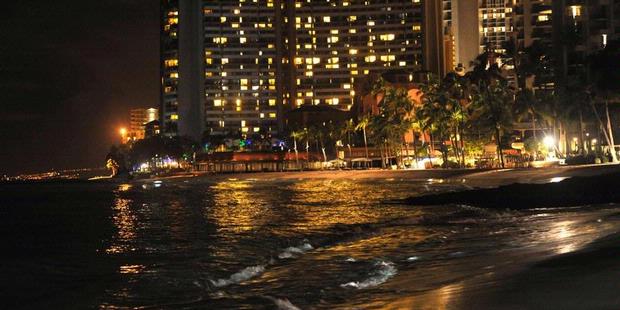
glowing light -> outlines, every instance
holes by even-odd
[[[555,183],[560,182],[568,178],[569,177],[555,177],[551,178],[549,182],[551,183]]]
[[[127,129],[123,127],[119,129],[119,131],[120,135],[124,137],[127,133]]]
[[[545,136],[543,140],[544,145],[548,147],[548,148],[552,148],[555,144],[555,139],[551,136]]]

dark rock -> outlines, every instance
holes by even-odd
[[[513,184],[490,189],[479,189],[414,197],[406,199],[407,204],[421,205],[463,204],[486,208],[507,209],[526,209],[546,207],[561,207],[620,202],[620,192],[617,185],[620,180],[620,172],[602,175],[585,177],[573,177],[556,183],[538,184]]]

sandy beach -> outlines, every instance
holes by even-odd
[[[136,182],[152,182],[156,180],[190,180],[194,182],[205,181],[219,181],[233,179],[244,180],[309,180],[314,179],[335,180],[339,179],[356,180],[429,180],[439,182],[463,182],[473,187],[491,187],[515,183],[544,183],[557,180],[556,178],[567,178],[577,176],[592,176],[616,172],[620,172],[620,165],[608,164],[604,165],[592,165],[566,166],[539,168],[481,170],[477,169],[441,169],[419,170],[381,170],[377,169],[367,170],[336,170],[314,171],[301,171],[221,174],[197,173],[136,180]]]

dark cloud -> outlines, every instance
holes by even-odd
[[[158,1],[147,0],[69,1],[20,0],[11,2],[5,10],[9,14],[0,21],[0,35],[3,39],[0,52],[0,174],[48,170],[52,168],[69,168],[101,165],[107,149],[118,139],[117,128],[126,122],[129,108],[155,106],[158,102],[158,35]]]

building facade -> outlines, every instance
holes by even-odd
[[[354,85],[359,78],[396,68],[413,72],[423,70],[423,4],[421,0],[312,0],[300,1],[266,0],[187,1],[163,0],[162,5],[161,86],[161,130],[164,135],[186,135],[198,140],[208,135],[246,136],[254,135],[269,136],[284,132],[287,112],[305,105],[326,105],[345,111],[351,109],[355,96]]]
[[[135,109],[130,109],[130,123],[129,130],[127,134],[127,139],[132,141],[144,139],[146,137],[145,132],[145,126],[147,123],[155,121],[159,119],[159,113],[158,109],[154,108],[139,108]]]
[[[512,15],[513,1],[501,0],[425,0],[425,49],[426,69],[442,76],[458,67],[468,70],[477,56],[487,49],[503,55],[505,51],[505,45],[512,38],[513,26]]]
[[[566,84],[577,79],[584,82],[588,82],[587,58],[606,46],[609,41],[620,39],[620,1],[615,0],[601,1],[573,0],[555,0],[553,4],[553,9],[554,46],[556,62],[557,80],[559,84]]]

